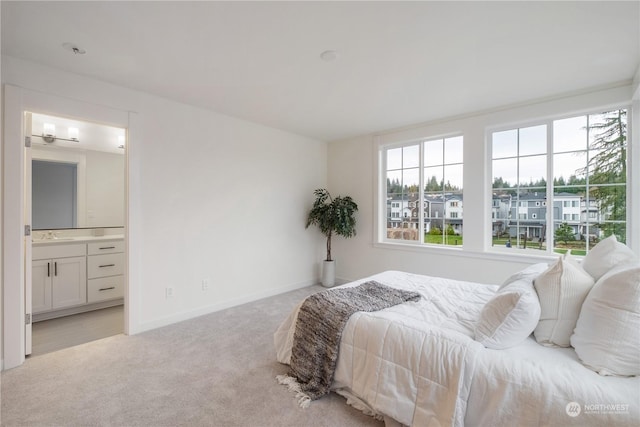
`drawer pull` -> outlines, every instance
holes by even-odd
[[[50,267],[51,263],[49,261],[47,264],[47,277],[50,277]]]
[[[112,287],[100,288],[99,291],[101,291],[111,290],[115,289],[115,286],[110,286]]]
[[[104,265],[99,265],[99,268],[112,267],[116,266],[114,265],[116,264],[106,264]]]
[[[102,250],[115,249],[115,246],[110,246],[106,247],[100,247],[99,250]]]

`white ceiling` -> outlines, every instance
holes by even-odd
[[[546,2],[192,2],[2,2],[2,53],[36,62],[322,140],[340,139],[621,82],[630,82],[640,65],[640,1]],[[72,42],[88,52],[78,56],[62,48],[64,42]],[[338,51],[338,58],[330,63],[320,59],[321,52],[329,49]]]

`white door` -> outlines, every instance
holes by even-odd
[[[32,350],[32,270],[31,266],[32,252],[32,236],[31,238],[32,212],[32,154],[29,142],[24,144],[24,163],[25,176],[24,183],[24,195],[25,199],[24,222],[29,229],[29,233],[25,232],[24,274],[25,328],[25,355],[31,354]],[[31,113],[24,112],[24,121],[25,127],[24,132],[25,138],[25,142],[31,140],[32,126]]]

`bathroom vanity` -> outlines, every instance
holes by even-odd
[[[104,236],[81,236],[61,238],[57,237],[36,239],[32,240],[32,305],[34,322],[122,304],[124,295],[124,276],[125,250],[123,235],[106,235]]]

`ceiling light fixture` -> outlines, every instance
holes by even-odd
[[[72,43],[67,42],[62,45],[64,49],[73,52],[71,53],[82,55],[86,53],[86,50],[81,48],[78,46]]]
[[[327,62],[331,62],[338,58],[338,53],[334,50],[326,50],[320,54],[320,58],[324,61]]]

